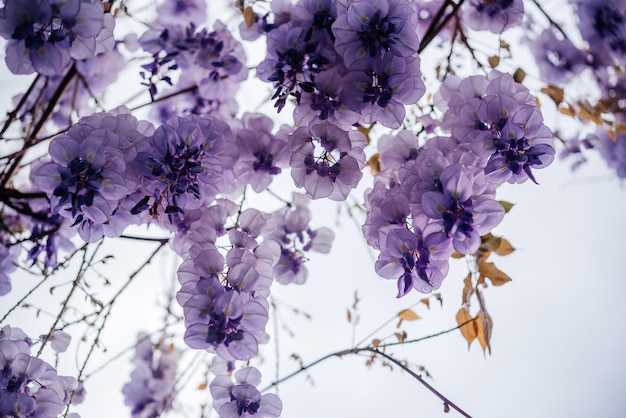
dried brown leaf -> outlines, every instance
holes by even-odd
[[[404,320],[408,321],[412,321],[420,319],[419,315],[418,315],[413,311],[409,309],[403,309],[398,313],[398,317]]]
[[[512,280],[508,275],[497,268],[494,263],[482,263],[478,266],[479,268],[479,273],[489,278],[494,286],[500,286]]]
[[[462,305],[466,305],[468,302],[473,292],[473,287],[471,281],[471,273],[468,273],[464,280],[464,287],[462,293]]]
[[[502,238],[500,244],[496,250],[495,251],[497,255],[504,256],[509,255],[515,251],[515,248],[511,245],[509,241],[504,238]]]
[[[468,343],[468,349],[477,336],[477,331],[473,323],[474,321],[467,323],[465,323],[473,318],[465,308],[461,308],[458,312],[456,316],[457,323],[460,327],[461,333]],[[462,326],[462,324],[466,324]]]
[[[420,302],[426,305],[429,310],[430,308],[430,299],[428,298],[424,298],[420,300]]]
[[[253,10],[251,6],[248,6],[244,8],[243,13],[244,20],[246,24],[247,28],[249,28],[253,26],[255,21],[255,16]]]
[[[500,57],[496,55],[492,56],[491,55],[488,59],[488,62],[491,68],[494,68],[498,66],[500,61]]]
[[[492,329],[492,321],[490,316],[485,312],[479,312],[474,322],[476,325],[477,336],[476,337],[483,350],[483,352],[487,351],[491,354],[490,340]]]
[[[553,85],[548,85],[548,86],[541,89],[541,92],[545,94],[552,99],[557,106],[564,101],[564,90],[561,88],[557,86]]]
[[[524,70],[520,68],[517,68],[514,73],[513,76],[514,81],[515,81],[518,83],[522,83],[525,78],[526,74]]]

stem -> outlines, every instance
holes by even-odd
[[[278,379],[259,391],[264,392],[274,387],[319,364],[332,357],[341,357],[352,354],[358,354],[364,352],[374,353],[383,357],[392,362],[400,367],[428,389],[430,391],[443,401],[444,405],[447,405],[455,410],[465,417],[470,418],[472,417],[429,384],[419,375],[413,371],[407,366],[398,360],[375,347],[363,347],[361,348],[355,348],[337,351],[326,355],[318,359],[307,365],[304,365],[299,369],[280,379]],[[443,331],[437,334],[412,341],[415,342],[450,332],[459,328],[466,324],[462,324],[449,330]],[[468,324],[471,320],[466,322]]]

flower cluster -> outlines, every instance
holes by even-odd
[[[183,213],[187,210],[210,204],[220,191],[224,192],[227,185],[223,180],[224,172],[229,169],[236,158],[231,152],[232,132],[226,123],[218,119],[189,115],[190,116],[173,118],[157,128],[148,140],[148,147],[137,154],[135,163],[141,179],[141,184],[138,188],[140,193],[146,195],[133,209],[134,214],[148,208],[155,219],[157,215]]]
[[[157,417],[171,409],[175,386],[177,365],[181,352],[172,345],[167,343],[162,338],[158,343],[154,344],[146,333],[139,333],[133,361],[135,368],[131,374],[131,381],[125,384],[122,390],[127,405],[131,406],[131,417],[140,418]]]
[[[419,42],[416,32],[417,16],[410,2],[405,0],[379,0],[375,2],[356,0],[341,3],[331,0],[302,0],[288,11],[290,18],[279,24],[265,25],[268,41],[267,58],[258,65],[257,72],[261,79],[274,84],[275,107],[280,111],[291,95],[296,99],[294,118],[300,123],[317,124],[321,121],[327,121],[345,129],[357,122],[370,123],[376,121],[388,127],[400,127],[405,115],[404,105],[415,103],[425,91],[420,75],[418,52]]]
[[[179,90],[197,88],[195,95],[183,96],[175,114],[187,113],[202,114],[215,112],[225,103],[230,103],[239,83],[247,78],[248,69],[245,64],[246,58],[243,48],[240,43],[235,40],[222,22],[216,21],[212,31],[205,29],[197,29],[193,23],[186,27],[173,23],[168,23],[167,27],[148,30],[140,37],[141,47],[152,55],[153,62],[143,65],[142,75],[146,80],[145,84],[149,86],[150,94],[154,97],[157,93],[157,82],[163,81],[170,85],[174,84],[173,75],[174,70],[180,71],[178,86]],[[160,118],[163,122],[172,115],[166,108],[160,107],[161,111],[165,111],[165,115]],[[228,114],[228,104],[223,111]]]
[[[34,170],[32,176],[33,182],[50,196],[51,212],[73,221],[73,225],[77,225],[79,234],[85,241],[92,242],[98,240],[104,236],[118,236],[130,222],[122,205],[126,198],[138,188],[137,179],[126,174],[138,153],[148,145],[146,139],[152,128],[148,124],[140,123],[124,108],[111,112],[96,114],[82,119],[64,134],[56,137],[50,144],[49,151],[52,161],[44,163]]]
[[[377,273],[386,278],[397,280],[399,298],[414,288],[421,292],[431,292],[439,287],[448,270],[448,260],[454,250],[462,254],[472,254],[478,250],[482,236],[499,224],[504,215],[504,208],[495,199],[495,187],[503,182],[520,183],[529,179],[536,181],[532,170],[547,166],[554,158],[551,133],[545,125],[533,98],[524,87],[514,82],[511,76],[493,71],[489,77],[473,76],[463,80],[451,76],[445,81],[439,96],[439,104],[444,113],[439,127],[450,136],[433,136],[420,146],[416,136],[406,132],[382,138],[379,145],[381,172],[376,176],[374,186],[366,195],[367,217],[363,230],[367,242],[381,252],[375,266]]]
[[[0,417],[30,417],[55,418],[61,413],[72,397],[73,392],[78,389],[78,382],[73,377],[59,376],[56,371],[51,365],[40,359],[31,355],[32,340],[20,329],[5,325],[0,331]],[[67,415],[76,418],[78,414],[71,414]]]
[[[486,30],[498,34],[511,27],[517,26],[522,20],[524,16],[524,4],[522,0],[470,0],[464,4],[463,11],[463,22],[472,29],[477,30]]]
[[[222,375],[216,376],[210,384],[210,390],[214,401],[213,406],[218,412],[220,418],[274,418],[279,417],[282,409],[282,403],[276,394],[261,394],[256,387],[261,382],[261,374],[255,367],[247,367],[239,370],[234,374],[235,380],[234,384],[230,376]]]
[[[309,225],[313,214],[308,207],[308,198],[304,195],[294,193],[292,205],[273,213],[273,218],[276,223],[276,229],[265,237],[276,242],[280,245],[280,258],[273,268],[276,281],[283,284],[295,283],[302,284],[306,281],[308,272],[304,264],[306,260],[305,253],[309,251],[321,253],[329,253],[334,234],[329,228],[323,227],[313,230]]]
[[[60,74],[69,68],[73,60],[85,59],[106,51],[111,45],[114,20],[109,14],[105,15],[101,0],[77,0],[63,1],[41,0],[6,0],[0,10],[0,36],[8,40],[5,60],[9,69],[15,74],[28,74],[34,72],[44,75],[51,76]]]
[[[193,348],[206,349],[229,361],[238,360],[249,360],[257,354],[259,342],[265,339],[265,326],[268,320],[269,305],[266,298],[273,279],[273,266],[278,258],[278,246],[271,241],[258,243],[257,238],[273,228],[271,216],[250,208],[238,215],[238,226],[228,231],[227,237],[231,247],[224,257],[216,245],[216,240],[227,233],[224,223],[229,213],[218,206],[203,219],[199,219],[195,225],[206,225],[200,229],[193,228],[189,238],[192,243],[178,271],[178,278],[181,286],[176,299],[183,308],[186,328],[185,342]]]

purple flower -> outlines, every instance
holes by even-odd
[[[131,162],[145,145],[146,136],[141,133],[144,129],[129,113],[122,109],[107,113],[102,113],[83,118],[65,134],[58,136],[51,141],[49,151],[52,161],[39,166],[32,176],[33,182],[50,196],[51,212],[73,220],[74,225],[78,225],[79,234],[86,241],[91,242],[99,240],[104,235],[113,235],[108,226],[121,201],[136,189],[138,179],[126,170]]]
[[[620,0],[615,0],[601,1],[595,0],[585,1],[577,0],[575,3],[580,22],[580,30],[583,37],[589,44],[590,48],[590,52],[594,58],[594,64],[609,65],[613,62],[615,57],[622,62],[624,54],[626,54],[626,4]]]
[[[476,175],[469,169],[458,164],[454,164],[442,169],[440,180],[442,187],[440,191],[426,191],[422,197],[422,207],[425,214],[437,223],[452,241],[455,250],[463,254],[470,254],[475,252],[480,244],[480,238],[501,222],[504,216],[504,208],[496,201],[482,194],[487,187],[483,177]]]
[[[417,19],[415,11],[410,3],[405,0],[377,0],[373,1],[353,0],[338,9],[337,18],[331,27],[336,38],[335,47],[338,53],[343,56],[346,67],[350,69],[365,69],[369,67],[371,61],[381,59],[388,56],[407,57],[415,55],[419,47],[419,40],[415,31]]]
[[[380,230],[380,236],[379,240],[381,252],[375,265],[376,271],[379,275],[389,279],[397,279],[398,292],[397,297],[401,297],[405,295],[413,288],[422,293],[429,293],[439,288],[448,271],[448,259],[451,253],[450,248],[450,241],[446,235],[438,231],[432,231],[428,233],[415,233],[399,226],[390,226]]]
[[[400,127],[404,119],[405,113],[404,104],[413,104],[425,93],[425,86],[421,80],[419,66],[419,59],[416,55],[406,58],[387,55],[383,58],[372,62],[370,69],[350,72],[343,79],[345,84],[341,93],[340,100],[349,108],[362,114],[363,119],[365,123],[379,122],[385,126],[392,128]]]
[[[478,30],[487,30],[493,33],[499,34],[508,28],[518,25],[521,22],[524,15],[524,6],[522,0],[470,0],[463,6],[463,17],[464,21],[471,29]]]
[[[0,296],[2,296],[9,293],[11,289],[11,284],[9,276],[17,267],[17,258],[19,255],[21,250],[19,245],[14,245],[6,246],[0,239]]]
[[[131,381],[125,384],[122,389],[125,399],[125,403],[131,407],[131,417],[138,418],[157,417],[164,413],[172,408],[172,402],[175,392],[174,388],[176,381],[177,363],[182,353],[171,344],[167,344],[163,337],[158,343],[154,344],[146,333],[139,333],[134,360],[135,368],[131,374]]]
[[[20,329],[4,326],[0,333],[0,384],[0,416],[7,417],[29,417],[54,418],[59,415],[68,403],[72,392],[78,388],[77,380],[70,377],[58,376],[55,369],[44,361],[29,354],[32,342]]]
[[[335,126],[325,123],[307,127],[300,127],[290,136],[289,145],[292,152],[290,164],[292,168],[292,177],[297,187],[304,187],[308,194],[314,199],[326,197],[332,200],[340,201],[345,199],[352,188],[356,187],[362,176],[362,170],[365,164],[365,155],[363,151],[365,144],[365,137],[359,132],[354,130],[347,132]]]
[[[288,167],[289,159],[289,151],[285,131],[281,131],[280,135],[273,135],[271,131],[273,127],[273,121],[264,115],[246,113],[243,117],[243,128],[235,130],[236,143],[239,150],[239,156],[233,170],[237,182],[242,185],[249,184],[255,192],[261,192],[267,188],[275,176],[281,173],[282,168]]]
[[[282,403],[276,394],[267,394],[261,395],[256,386],[261,382],[261,374],[255,367],[249,367],[238,370],[234,375],[236,384],[232,382],[231,377],[223,375],[216,376],[210,384],[210,389],[214,402],[213,406],[217,411],[220,418],[249,418],[253,417],[264,418],[274,418],[279,417],[282,409]]]
[[[329,228],[323,227],[314,230],[309,225],[312,218],[312,213],[308,207],[309,199],[304,195],[294,193],[292,205],[275,212],[273,216],[276,226],[275,230],[265,236],[266,240],[276,242],[280,247],[280,256],[273,269],[276,281],[282,284],[303,284],[309,275],[304,263],[307,261],[306,252],[311,251],[321,253],[328,253],[334,238],[334,233]]]
[[[579,74],[584,68],[586,64],[586,58],[585,53],[575,47],[569,39],[565,38],[558,38],[554,30],[548,29],[538,35],[540,36],[531,43],[531,48],[543,79],[549,83],[566,83]]]
[[[103,3],[98,0],[71,0],[67,1],[51,0],[7,0],[0,10],[0,35],[8,41],[5,61],[10,70],[17,74],[27,74],[35,71],[43,75],[50,76],[61,74],[69,67],[72,59],[78,60],[91,57],[106,50],[97,50],[97,39],[105,27]],[[107,19],[107,25],[113,25],[113,19]]]
[[[137,158],[138,170],[143,177],[142,191],[147,196],[132,210],[136,213],[149,208],[150,213],[156,218],[166,213],[171,223],[173,214],[182,213],[188,209],[194,209],[211,202],[225,184],[222,175],[229,165],[226,158],[220,158],[232,140],[232,133],[226,123],[218,119],[201,117],[191,115],[187,117],[173,118],[157,129],[149,140],[150,149],[139,154]]]

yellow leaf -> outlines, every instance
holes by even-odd
[[[524,70],[520,68],[517,68],[514,73],[513,75],[514,81],[516,81],[518,83],[522,83],[525,78],[526,74]]]
[[[473,318],[465,308],[461,308],[458,312],[456,316],[457,323],[460,327],[460,325],[465,324],[459,328],[463,336],[468,343],[468,349],[477,336],[477,331],[475,328],[473,323],[465,323]]]
[[[500,61],[500,57],[495,55],[488,58],[488,62],[491,68],[493,68],[497,67]]]
[[[559,112],[563,114],[571,117],[575,117],[576,116],[576,112],[574,108],[573,109],[570,105],[566,105],[564,106],[559,106]]]
[[[247,6],[243,11],[243,15],[247,28],[248,28],[252,27],[255,21],[255,16],[253,10],[251,6]]]
[[[507,213],[511,210],[514,205],[514,204],[507,201],[498,201],[503,207],[505,211],[505,213]]]
[[[424,304],[429,308],[430,308],[430,302],[429,298],[424,298],[419,301]]]
[[[465,255],[458,252],[454,251],[451,256],[452,258],[459,259],[465,257]]]
[[[377,339],[373,339],[371,345],[374,347],[378,347],[380,345],[381,341],[382,340]]]
[[[504,238],[502,238],[500,244],[496,250],[495,249],[496,254],[500,255],[501,256],[505,256],[510,254],[515,251],[515,248],[511,245],[509,241]]]
[[[207,382],[203,382],[205,383],[201,383],[198,387],[198,390],[204,390],[208,387],[208,383]]]
[[[471,281],[471,273],[470,273],[465,277],[464,282],[464,288],[462,292],[462,305],[468,304],[467,303],[470,297],[473,292],[473,289]]]
[[[409,321],[413,321],[421,318],[413,311],[409,309],[403,309],[398,313],[398,317],[403,320]]]
[[[367,164],[370,168],[372,176],[373,175],[379,174],[381,170],[379,158],[379,153],[375,153],[367,162]]]
[[[476,337],[480,344],[484,353],[486,349],[491,355],[490,339],[492,328],[492,322],[490,316],[485,312],[479,312],[474,322],[476,325],[477,336]]]
[[[541,89],[541,93],[542,92],[552,99],[557,106],[564,100],[564,93],[563,89],[557,86],[553,85],[548,85],[548,86]]]
[[[495,250],[499,247],[502,238],[500,237],[495,236],[490,233],[486,235],[481,237],[482,245],[484,247],[491,251]]]
[[[479,273],[489,278],[494,286],[500,286],[512,280],[508,275],[497,268],[494,263],[482,263],[478,266],[479,268]]]

